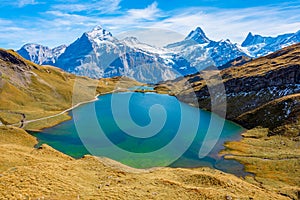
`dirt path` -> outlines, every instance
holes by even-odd
[[[96,97],[92,100],[88,100],[88,101],[81,102],[57,114],[49,116],[36,119],[30,120],[25,120],[25,118],[22,119],[24,119],[23,123],[21,119],[21,124],[23,126],[19,128],[23,128],[25,124],[26,124],[30,123],[44,120],[52,118],[57,117],[66,113],[81,105],[89,103],[96,101],[97,101],[98,97],[101,95],[111,94],[112,93],[117,92],[117,90],[112,90],[114,91],[99,94],[95,96]],[[14,126],[18,124],[13,124]]]
[[[24,126],[24,122],[26,118],[26,115],[24,113],[12,111],[6,110],[0,110],[0,112],[4,112],[12,114],[21,115],[22,117],[19,123],[13,124],[15,126],[19,125],[19,128],[22,128]],[[0,126],[4,125],[6,125],[2,123],[0,119]]]
[[[52,118],[57,117],[66,113],[81,105],[93,102],[97,100],[98,96],[103,95],[109,94],[120,91],[121,90],[112,90],[112,91],[104,93],[103,93],[96,95],[94,99],[93,100],[89,100],[87,101],[81,102],[57,114],[49,116],[36,119],[30,120],[26,120],[26,115],[23,113],[19,113],[11,111],[5,111],[11,113],[18,114],[22,115],[22,118],[19,123],[11,124],[9,125],[12,126],[19,126],[19,128],[23,128],[26,124],[30,123],[44,120]],[[0,120],[0,126],[2,126],[3,125]]]
[[[8,125],[11,126],[15,126],[21,128],[23,128],[25,125],[26,124],[38,121],[40,121],[52,118],[57,117],[68,112],[81,105],[95,101],[96,101],[99,95],[103,95],[115,92],[116,91],[110,91],[112,92],[104,93],[103,93],[96,95],[94,99],[92,100],[81,102],[57,114],[49,116],[36,119],[30,120],[26,120],[26,115],[23,113],[11,111],[7,111],[1,110],[1,112],[5,112],[14,114],[18,114],[22,116],[22,120],[21,118],[20,122],[13,124]],[[0,126],[2,126],[4,125],[0,120]]]

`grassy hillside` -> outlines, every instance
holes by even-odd
[[[39,66],[31,62],[24,59],[15,52],[11,50],[0,49],[0,121],[4,124],[13,124],[20,123],[21,120],[28,121],[57,114],[65,110],[78,103],[94,99],[96,95],[116,90],[123,90],[128,87],[141,84],[130,79],[122,77],[107,79],[95,80],[84,77],[80,77],[64,72],[57,68],[50,66]],[[40,121],[34,124],[29,124],[28,129],[34,129],[41,128],[45,126],[50,126],[59,122],[69,119],[69,117],[66,113],[58,117]],[[76,85],[76,98],[73,98],[75,81]]]

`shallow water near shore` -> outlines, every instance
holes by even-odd
[[[179,101],[175,97],[151,93],[139,93],[130,92],[122,93],[110,94],[99,96],[97,101],[86,104],[76,108],[69,113],[73,118],[54,127],[45,129],[39,132],[31,132],[39,141],[39,145],[45,143],[62,152],[75,158],[79,158],[87,154],[109,157],[122,163],[137,168],[147,168],[163,166],[190,168],[207,166],[240,176],[244,176],[248,174],[243,171],[244,166],[233,160],[225,160],[217,154],[223,147],[224,142],[227,141],[240,139],[240,135],[244,130],[241,126],[226,120],[225,120],[223,129],[218,140],[211,150],[205,157],[200,159],[198,154],[201,147],[210,143],[204,139],[209,129],[214,129],[214,126],[208,126],[212,121],[222,124],[223,119],[211,113],[190,106]]]

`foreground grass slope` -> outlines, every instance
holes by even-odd
[[[181,169],[161,168],[146,170],[141,170],[130,168],[105,158],[100,159],[90,156],[86,156],[82,159],[76,160],[61,153],[46,145],[41,146],[38,150],[33,148],[37,141],[23,130],[18,128],[14,128],[0,127],[0,197],[4,199],[104,199],[217,199],[215,200],[227,199],[289,199],[288,198],[246,182],[232,175],[226,174],[219,171],[207,168],[193,169]]]
[[[299,177],[300,169],[300,144],[299,140],[294,140],[287,137],[278,135],[272,136],[268,136],[268,129],[262,128],[257,128],[249,130],[243,134],[243,139],[240,141],[227,142],[225,145],[226,149],[221,152],[225,157],[227,159],[232,159],[237,160],[246,166],[246,171],[256,174],[255,177],[247,177],[247,181],[264,188],[270,189],[287,196],[292,199],[299,199],[300,195],[300,175]]]

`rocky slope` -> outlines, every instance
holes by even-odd
[[[253,128],[257,126],[262,126],[270,129],[270,134],[275,133],[286,133],[283,129],[277,128],[288,123],[299,123],[299,104],[300,82],[300,44],[296,44],[274,53],[267,56],[256,59],[241,66],[231,67],[222,71],[220,75],[224,84],[226,95],[222,96],[218,96],[220,102],[226,98],[227,108],[227,118],[236,122],[247,128]],[[184,79],[180,79],[162,84],[160,88],[165,87],[165,91],[169,90],[175,93],[178,98],[183,101],[189,103],[193,94],[196,94],[200,107],[209,110],[211,109],[209,90],[203,77],[208,74],[210,82],[216,81],[218,77],[218,71],[211,70],[188,76]],[[295,135],[299,134],[300,129],[299,125],[295,127]],[[190,83],[191,87],[185,90],[186,81]]]
[[[227,68],[236,66],[240,66],[244,64],[253,60],[254,59],[247,56],[241,56],[239,57],[238,57],[230,61],[223,65],[218,67],[218,69],[222,70]]]
[[[2,122],[10,123],[19,122],[19,116],[11,114],[12,112],[25,114],[27,119],[39,118],[45,115],[51,115],[51,114],[71,107],[72,103],[72,91],[74,82],[76,78],[74,75],[68,74],[57,68],[52,67],[40,66],[24,59],[15,52],[13,51],[8,51],[1,49],[0,52],[0,75],[1,73],[0,82],[0,115],[2,119]],[[82,91],[83,96],[81,100],[83,101],[92,99],[94,95],[89,95],[87,91]],[[77,78],[83,84],[89,84],[90,80],[83,78]]]

